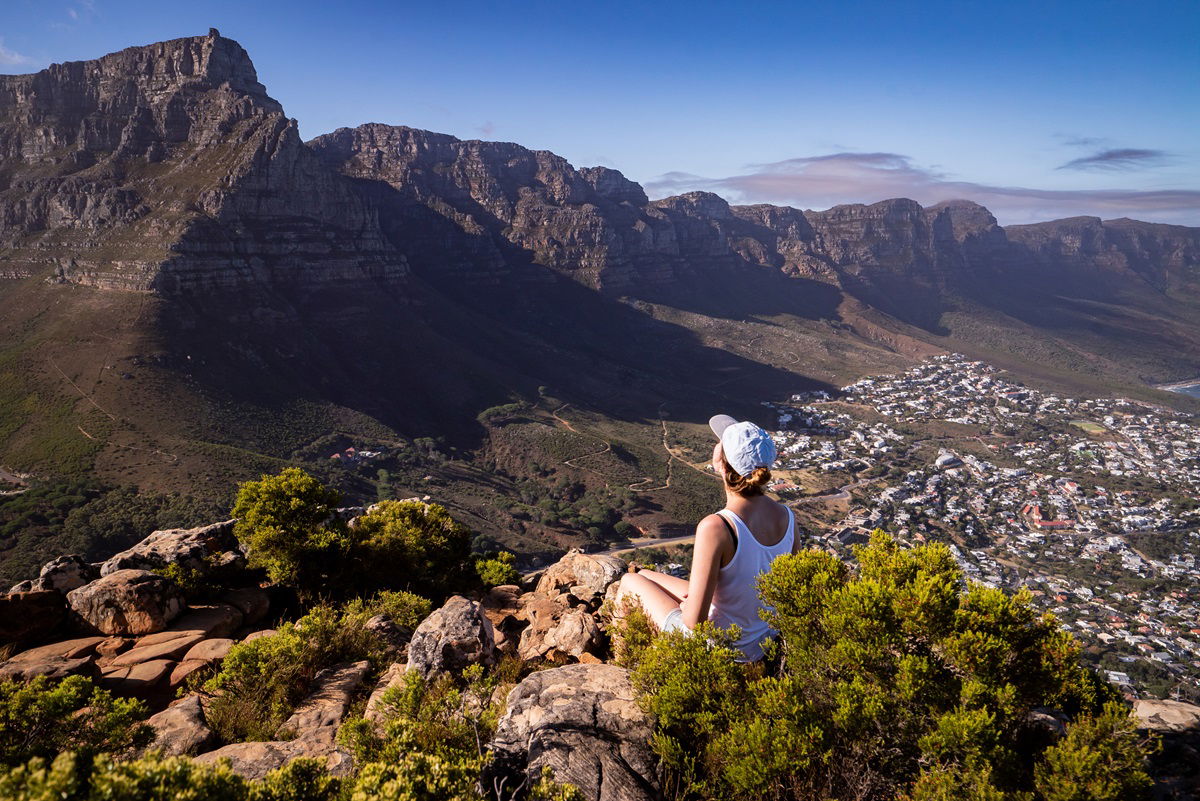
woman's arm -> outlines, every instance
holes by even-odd
[[[690,629],[700,622],[707,620],[724,555],[729,551],[732,544],[731,539],[720,516],[713,514],[703,519],[697,527],[692,566],[687,593],[681,604],[682,622]]]

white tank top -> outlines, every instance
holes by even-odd
[[[735,555],[719,572],[717,585],[710,609],[709,619],[720,629],[735,625],[740,626],[741,634],[735,645],[744,654],[747,661],[757,661],[763,657],[762,640],[776,633],[759,617],[759,610],[765,608],[759,598],[756,586],[758,576],[769,571],[774,560],[779,556],[791,553],[794,541],[794,514],[789,507],[787,531],[777,544],[768,547],[760,544],[737,514],[726,508],[718,512],[734,526],[737,535]]]

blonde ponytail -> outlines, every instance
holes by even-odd
[[[726,464],[725,475],[725,483],[734,493],[742,497],[749,497],[762,495],[766,486],[771,480],[771,471],[765,467],[757,467],[748,476],[742,476]]]

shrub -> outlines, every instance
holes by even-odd
[[[11,766],[25,762],[33,757],[50,758],[65,750],[74,750],[85,758],[102,751],[124,754],[147,744],[152,736],[151,730],[142,723],[148,713],[146,706],[139,700],[115,698],[107,691],[94,686],[90,680],[79,676],[70,676],[57,683],[40,676],[28,683],[9,681],[0,682],[0,763]]]
[[[429,600],[418,595],[403,591],[383,591],[368,599],[354,599],[345,606],[345,614],[352,616],[362,616],[366,618],[385,613],[397,626],[413,630],[432,612],[432,605]]]
[[[283,624],[275,634],[235,644],[222,662],[219,672],[204,684],[204,690],[215,694],[206,715],[211,728],[226,742],[275,739],[276,731],[311,689],[313,679],[320,670],[341,663],[368,659],[377,667],[384,661],[384,643],[364,626],[368,615],[362,610],[342,614],[326,605],[314,609],[295,623]]]
[[[442,506],[415,501],[384,501],[375,505],[370,512],[358,518],[353,529],[355,570],[356,577],[370,590],[403,586],[414,591],[434,595],[444,594],[448,588],[460,586],[466,581],[471,537],[470,531],[455,521]]]
[[[184,757],[162,758],[156,755],[129,762],[119,762],[106,755],[87,758],[65,751],[50,763],[39,757],[0,775],[0,797],[8,801],[334,801],[342,788],[339,780],[330,776],[319,760],[299,759],[270,773],[260,782],[249,782],[231,770],[227,764],[202,765]]]
[[[297,468],[290,468],[275,476],[264,475],[257,481],[246,482],[239,487],[232,513],[237,520],[235,534],[249,549],[250,566],[265,568],[272,581],[292,586],[306,593],[314,593],[329,586],[342,567],[348,545],[342,526],[330,524],[333,513],[341,500],[338,493],[323,486],[317,479]]]
[[[471,531],[457,523],[442,506],[414,501],[382,500],[350,526],[333,515],[341,496],[298,468],[290,468],[275,476],[267,476],[241,485],[232,514],[238,519],[234,533],[248,546],[250,566],[265,568],[271,580],[294,587],[303,599],[343,598],[349,593],[373,592],[384,589],[408,589],[438,597],[473,581],[469,569]]]
[[[493,557],[476,560],[475,565],[476,572],[485,587],[519,584],[521,580],[521,575],[515,566],[515,555],[510,552],[501,551]]]
[[[1115,693],[1081,664],[1078,644],[1048,615],[1038,615],[1023,592],[1015,596],[977,585],[968,586],[947,548],[937,544],[906,550],[878,531],[868,546],[856,548],[857,574],[824,552],[810,551],[781,557],[760,581],[761,596],[774,610],[768,617],[780,635],[781,668],[768,675],[763,667],[735,665],[727,640],[709,631],[661,636],[647,648],[633,677],[646,707],[658,717],[654,746],[671,774],[669,782],[679,797],[807,799],[833,798],[888,799],[906,794],[912,801],[956,798],[1061,801],[1072,799],[1133,797],[1144,784],[1144,746],[1133,737],[1128,711],[1112,703]],[[1055,707],[1072,721],[1065,739],[1053,747],[1028,717],[1036,707]]]

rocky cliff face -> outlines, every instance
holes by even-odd
[[[295,125],[266,93],[245,50],[212,30],[209,35],[132,48],[92,61],[58,64],[33,75],[0,76],[0,272],[14,276],[51,274],[62,280],[112,288],[171,292],[238,286],[251,282],[304,285],[377,279],[395,283],[404,273],[403,259],[383,241],[374,214],[350,189],[346,181],[324,169],[300,141]]]

